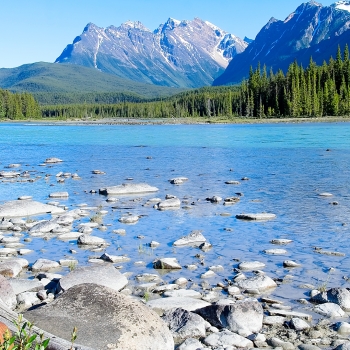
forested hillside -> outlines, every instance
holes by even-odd
[[[238,86],[209,87],[187,91],[166,99],[151,102],[131,103],[127,102],[116,104],[87,104],[48,106],[42,108],[43,116],[61,118],[95,117],[100,118],[109,117],[132,118],[169,118],[204,117],[208,118],[217,116],[228,117],[262,118],[271,117],[294,117],[305,116],[309,117],[324,116],[337,116],[350,115],[350,67],[349,50],[346,45],[343,55],[339,47],[335,60],[331,57],[328,63],[324,62],[322,66],[317,66],[311,59],[308,67],[304,68],[296,62],[290,65],[288,71],[285,75],[281,70],[276,73],[266,71],[265,67],[258,67],[254,72],[251,68],[248,80],[244,81]]]

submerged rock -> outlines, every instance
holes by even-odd
[[[151,310],[141,303],[114,290],[107,287],[89,283],[74,286],[60,296],[56,300],[45,306],[26,312],[25,317],[39,327],[59,337],[70,340],[73,327],[77,327],[80,344],[96,349],[139,349],[142,343],[142,348],[156,350],[173,350],[174,344],[171,333],[164,322]]]
[[[158,188],[149,185],[144,183],[135,184],[129,183],[125,183],[120,185],[109,187],[99,189],[99,193],[103,195],[126,195],[148,193],[157,192]]]
[[[0,205],[0,217],[25,217],[35,215],[48,213],[55,214],[60,214],[64,212],[63,209],[56,206],[49,205],[47,204],[43,204],[39,202],[28,200],[24,201],[20,200],[13,200],[15,201],[10,201]]]

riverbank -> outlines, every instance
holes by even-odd
[[[164,118],[160,119],[156,118],[152,119],[118,118],[110,118],[96,119],[92,118],[80,119],[69,119],[65,120],[52,118],[40,119],[14,120],[0,120],[0,123],[12,123],[16,124],[27,123],[45,125],[45,124],[66,125],[193,125],[200,124],[198,125],[211,124],[253,124],[300,123],[333,123],[350,122],[350,116],[343,116],[341,117],[335,116],[319,117],[312,118],[308,117],[288,118],[265,118],[261,119],[255,118],[223,118],[219,117],[203,118]]]

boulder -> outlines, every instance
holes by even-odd
[[[32,235],[35,233],[48,233],[55,229],[57,229],[59,226],[55,221],[47,220],[43,221],[42,221],[36,224],[30,229],[28,233],[31,235]]]
[[[161,315],[166,311],[173,308],[181,308],[188,311],[192,311],[211,305],[211,304],[202,300],[186,297],[168,297],[166,298],[162,298],[151,300],[146,304],[160,315]]]
[[[198,246],[203,243],[206,242],[206,238],[202,235],[201,231],[197,230],[193,230],[189,235],[185,236],[180,239],[176,240],[173,244],[175,246],[182,246],[193,245]]]
[[[81,284],[88,283],[92,283],[100,285],[105,286],[114,290],[119,291],[127,285],[128,281],[126,277],[117,270],[114,266],[110,265],[99,265],[95,266],[77,267],[67,275],[63,276],[59,281],[59,290],[67,291],[70,288],[76,285]]]
[[[274,255],[283,255],[287,254],[287,251],[284,249],[267,249],[263,251],[265,254]]]
[[[177,209],[179,209],[181,205],[181,203],[180,199],[176,198],[170,198],[172,199],[167,199],[158,203],[157,205],[157,209],[160,210]]]
[[[230,330],[243,336],[247,336],[253,333],[257,333],[261,330],[263,322],[263,309],[260,303],[255,299],[246,299],[244,300],[235,302],[234,304],[226,305],[215,304],[196,310],[195,312],[200,315],[212,325],[218,328],[225,328]]]
[[[180,269],[182,268],[177,261],[177,259],[175,258],[160,258],[162,259],[157,259],[157,260],[153,262],[153,267],[156,269]]]
[[[59,268],[60,266],[58,262],[46,259],[39,259],[32,265],[31,269],[33,272],[44,271],[48,271],[52,269]]]
[[[296,317],[292,318],[289,324],[291,328],[296,330],[297,331],[302,331],[310,328],[310,325],[305,321],[299,318],[294,318]]]
[[[345,313],[340,306],[334,303],[325,303],[323,304],[317,305],[314,309],[314,311],[322,315],[331,318],[342,317],[346,314]]]
[[[144,183],[132,184],[134,183],[126,183],[116,186],[108,187],[99,189],[99,193],[103,195],[128,195],[139,194],[157,192],[158,188],[149,185]]]
[[[14,260],[6,260],[8,261],[0,262],[0,275],[7,277],[16,277],[22,270],[22,265],[18,262]]]
[[[246,214],[240,214],[236,215],[236,218],[241,220],[256,221],[262,221],[271,220],[276,218],[276,215],[271,213],[248,213]]]
[[[56,300],[45,306],[26,312],[25,317],[39,327],[59,337],[70,340],[73,327],[77,327],[80,344],[96,349],[140,349],[159,350],[173,350],[174,346],[172,335],[164,322],[155,313],[140,302],[135,300],[107,287],[89,283],[74,286],[60,296]]]
[[[344,288],[332,288],[327,291],[328,292],[323,292],[318,294],[311,298],[312,302],[323,303],[334,303],[338,305],[345,311],[350,311],[350,293],[348,289]]]
[[[235,284],[242,290],[258,290],[260,294],[261,293],[270,289],[277,287],[277,284],[268,276],[264,274],[260,274],[249,278],[244,279],[237,281],[235,281]]]
[[[0,205],[0,217],[25,217],[35,215],[48,213],[55,214],[59,214],[64,212],[63,209],[56,206],[45,204],[38,202],[30,200],[25,201],[19,200],[13,200],[15,201],[10,201]]]
[[[252,348],[254,347],[253,342],[243,337],[228,330],[224,330],[221,332],[217,333],[213,333],[206,337],[203,342],[207,345],[210,346],[217,348],[225,348],[231,346],[239,348]]]
[[[2,301],[8,308],[13,309],[16,307],[17,302],[16,295],[10,283],[4,276],[0,275],[0,301]]]
[[[180,308],[171,309],[166,311],[162,318],[163,320],[168,326],[176,342],[182,341],[188,338],[196,338],[205,337],[206,333],[206,323],[204,319],[200,316],[192,312]]]
[[[15,294],[17,295],[24,292],[35,292],[39,291],[43,288],[43,284],[37,279],[26,279],[14,278],[8,280],[12,287]]]

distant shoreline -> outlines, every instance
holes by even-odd
[[[207,125],[246,124],[278,124],[283,123],[287,124],[304,123],[327,123],[350,122],[350,116],[346,116],[342,117],[318,117],[312,118],[308,117],[292,118],[265,118],[261,119],[255,118],[232,118],[228,119],[222,118],[186,118],[152,119],[114,118],[92,119],[70,119],[66,120],[52,119],[39,119],[17,120],[0,120],[0,124],[10,123],[17,124],[29,123],[30,124],[53,125]]]

